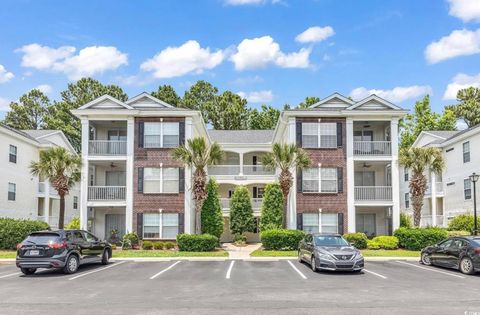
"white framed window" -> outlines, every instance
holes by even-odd
[[[14,183],[8,183],[8,200],[11,201],[15,201],[16,199],[16,184]]]
[[[13,145],[10,145],[9,148],[9,162],[13,163],[17,163],[17,147]]]
[[[319,231],[319,217],[318,213],[305,213],[302,215],[303,219],[303,231],[306,233],[318,233]]]
[[[336,193],[338,190],[338,181],[337,168],[307,168],[303,170],[302,177],[302,191],[305,192]]]
[[[409,193],[405,193],[405,197],[404,195],[405,201],[405,208],[406,208],[408,209],[410,204],[409,204],[410,202]]]
[[[143,193],[179,193],[179,168],[144,168],[143,189]]]
[[[143,213],[143,239],[175,239],[179,231],[179,218],[178,213]]]
[[[321,219],[320,224],[321,228],[320,232],[327,233],[337,233],[338,231],[338,214],[336,213],[322,213],[320,217]]]
[[[337,123],[326,123],[302,123],[302,147],[307,148],[337,148]]]
[[[464,179],[464,199],[467,200],[471,199],[472,198],[471,185],[471,181],[468,177],[467,179]]]
[[[73,196],[73,209],[76,209],[74,210],[78,209],[78,196]]]
[[[173,148],[179,146],[179,122],[144,122],[144,148]]]
[[[338,213],[302,213],[303,227],[303,231],[307,233],[338,233]]]
[[[464,143],[463,144],[463,163],[471,162],[470,161],[470,146],[468,141]]]
[[[409,176],[408,169],[406,168],[404,168],[404,181],[408,182],[409,180]]]

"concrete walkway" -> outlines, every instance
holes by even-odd
[[[238,260],[251,259],[250,254],[252,252],[260,248],[262,244],[261,243],[249,244],[243,247],[238,247],[236,246],[232,243],[223,243],[221,247],[229,253],[229,259],[236,260]]]

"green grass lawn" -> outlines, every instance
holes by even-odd
[[[297,251],[289,251],[273,250],[257,249],[250,254],[251,257],[296,257],[297,255]]]
[[[16,251],[12,250],[0,250],[0,259],[3,258],[16,258]]]
[[[146,257],[228,257],[228,252],[222,250],[218,250],[213,252],[185,252],[165,250],[113,250],[113,258]]]
[[[400,250],[361,250],[364,257],[420,257],[420,251],[413,251],[398,249]],[[259,249],[251,253],[250,256],[255,257],[297,257],[297,251],[280,251]]]

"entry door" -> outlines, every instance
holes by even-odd
[[[118,231],[117,236],[121,241],[125,232],[125,215],[123,214],[106,214],[105,217],[105,239],[108,240],[111,238],[111,231],[114,230]]]
[[[356,217],[356,231],[365,233],[368,237],[371,237],[376,236],[376,215],[374,214],[357,214]]]
[[[109,130],[108,133],[108,140],[113,141],[126,141],[127,137],[126,130]],[[122,145],[117,142],[110,142],[108,145],[109,154],[118,154],[120,153],[120,147]]]
[[[126,184],[126,175],[125,171],[106,171],[106,186],[125,186]]]
[[[368,143],[363,143],[357,148],[355,153],[361,153],[365,154],[372,153],[373,147],[373,131],[371,130],[361,130],[357,131],[354,131],[354,141],[370,142],[369,146]]]
[[[373,171],[359,171],[355,172],[355,186],[370,187],[374,187],[375,185],[375,172]],[[365,189],[362,193],[362,198],[365,198],[365,200],[375,200],[375,189]]]

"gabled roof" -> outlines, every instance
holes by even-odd
[[[374,94],[371,95],[357,102],[351,106],[346,109],[351,110],[355,109],[359,110],[363,109],[368,110],[389,109],[398,110],[402,110],[401,108],[386,100]]]
[[[272,143],[273,139],[274,130],[214,130],[210,129],[212,130],[207,130],[210,136],[211,140],[223,144],[227,143],[230,144],[248,144],[250,143],[255,144],[259,144]]]
[[[424,132],[432,135],[443,139],[447,139],[455,135],[461,131],[456,130],[452,131],[442,131],[444,130],[438,131],[434,131],[426,130]]]
[[[142,93],[126,101],[125,103],[135,108],[139,107],[146,108],[144,107],[151,108],[166,108],[173,108],[175,107],[153,96],[146,92],[142,92]]]
[[[310,106],[310,108],[322,108],[320,107],[329,108],[343,108],[348,107],[354,104],[355,102],[339,93],[336,92],[331,95]]]
[[[91,108],[92,109],[120,109],[118,108],[127,109],[134,109],[134,108],[127,104],[109,95],[103,95],[82,106],[78,108],[79,110]]]

